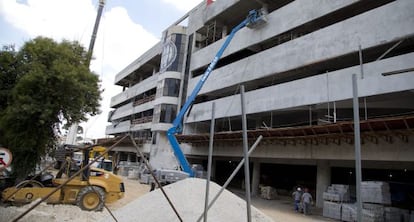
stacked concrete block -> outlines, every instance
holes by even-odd
[[[262,186],[260,189],[260,196],[264,199],[270,200],[278,198],[277,197],[277,193],[276,189],[270,186]]]
[[[391,204],[391,196],[389,184],[385,182],[377,181],[365,181],[361,183],[361,196],[362,202],[370,203],[387,204]]]
[[[410,211],[406,209],[400,209],[401,217],[402,220],[400,221],[409,222],[410,222]],[[413,220],[412,222],[414,222],[414,217]]]
[[[323,193],[324,205],[323,212],[323,216],[335,219],[341,219],[341,203],[346,202],[350,202],[350,189],[349,185],[337,184],[332,184],[332,185],[328,187],[326,192]]]
[[[384,222],[384,215],[383,211],[374,210],[364,209],[362,211],[362,221],[367,222]]]
[[[344,221],[349,222],[353,222],[357,220],[356,205],[354,204],[342,204],[341,213],[341,220]]]
[[[386,207],[384,208],[385,218],[385,222],[409,222],[410,220],[410,215],[408,210],[392,207]]]
[[[385,210],[385,218],[387,222],[400,222],[401,215],[400,214],[400,209],[392,207],[386,207]]]
[[[143,184],[149,184],[150,180],[151,178],[152,180],[152,178],[151,174],[140,174],[139,182]]]
[[[382,205],[378,204],[367,203],[363,203],[363,209],[368,210],[366,211],[370,211],[376,214],[379,214],[384,215],[384,210],[386,208]]]
[[[326,201],[324,201],[323,212],[323,216],[326,217],[334,219],[341,220],[341,211],[342,205],[341,203]]]
[[[366,181],[361,183],[361,198],[363,203],[362,216],[362,221],[367,222],[411,222],[412,218],[411,218],[408,210],[388,206],[391,204],[391,196],[389,186],[389,184],[385,182]],[[354,222],[357,218],[357,209],[355,204],[350,204],[342,203],[340,207],[341,211],[340,218],[343,221]],[[334,209],[332,202],[324,201],[324,216],[336,219],[337,214],[332,214],[332,209]],[[336,188],[330,187],[324,196],[324,198],[337,200],[338,196],[329,195],[335,190],[339,190]],[[337,205],[335,209],[339,209]],[[339,200],[345,199],[343,198]]]
[[[385,222],[384,217],[384,213],[383,209],[381,205],[376,206],[372,205],[365,205],[364,203],[364,207],[366,207],[369,209],[362,209],[362,221],[367,222]],[[357,208],[355,204],[342,204],[341,216],[341,220],[343,221],[352,222],[357,221]]]
[[[133,179],[137,180],[139,176],[139,172],[137,168],[130,168],[128,172],[128,174],[127,178],[129,179]]]
[[[350,187],[349,185],[337,184],[332,184],[332,185],[328,187],[327,191],[323,193],[323,199],[327,201],[340,202],[350,202],[351,193],[350,191]]]

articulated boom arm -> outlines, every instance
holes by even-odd
[[[185,114],[193,103],[196,97],[200,91],[205,82],[221,57],[224,51],[230,43],[236,32],[245,27],[245,26],[252,27],[260,23],[260,24],[264,22],[264,17],[260,11],[253,10],[249,12],[248,17],[235,27],[234,27],[210,64],[193,90],[191,94],[186,102],[181,109],[177,116],[173,122],[173,126],[167,131],[167,136],[170,143],[173,149],[174,153],[178,160],[182,168],[182,170],[189,174],[191,178],[194,176],[191,168],[188,161],[183,153],[175,136],[176,133],[181,132],[181,125]]]

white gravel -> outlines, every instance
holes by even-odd
[[[146,194],[118,209],[112,211],[119,222],[137,221],[144,222],[170,222],[179,221],[177,217],[166,200],[159,189]],[[206,182],[204,179],[189,178],[164,187],[165,190],[184,222],[190,221],[195,222],[202,213],[204,209],[205,188]],[[114,220],[105,209],[101,212],[96,212],[82,211],[77,205],[53,205],[42,203],[18,221],[25,222],[36,222],[40,221],[53,222],[91,222],[98,221],[113,222]],[[240,222],[247,221],[246,202],[229,191],[225,190],[220,197],[209,211],[208,216],[208,221],[220,222],[221,221],[229,222],[234,221]],[[10,206],[8,207],[0,206],[0,222],[4,222],[11,221],[31,207],[34,203],[18,207]],[[271,222],[273,220],[252,206],[252,221],[259,222]],[[209,200],[211,201],[221,187],[215,183],[211,182]]]
[[[42,203],[19,220],[21,222],[59,222],[93,222],[101,219],[110,215],[106,212],[96,212],[82,211],[78,206],[72,205],[51,205],[44,203]],[[12,206],[8,207],[0,207],[0,222],[4,222],[11,221],[16,218],[32,206],[35,202],[19,207]]]
[[[133,221],[148,222],[163,222],[167,221],[171,222],[179,220],[163,195],[161,190],[157,189],[118,209],[113,212],[118,221],[123,222]],[[181,217],[185,222],[189,221],[193,222],[197,220],[204,210],[205,189],[206,181],[202,179],[193,178],[189,178],[164,187],[167,194]],[[208,213],[208,221],[223,222],[236,221],[238,222],[247,221],[246,202],[229,191],[225,190],[217,200]],[[252,221],[261,222],[271,222],[273,220],[252,206]],[[219,191],[221,187],[215,183],[211,182],[209,200],[212,200],[215,195]],[[109,222],[114,221],[110,218],[106,218],[101,222]]]

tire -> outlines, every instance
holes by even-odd
[[[95,186],[89,186],[82,188],[79,192],[76,201],[77,205],[83,210],[90,211],[101,211],[103,208],[105,200],[105,192],[101,187]]]

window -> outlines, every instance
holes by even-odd
[[[176,116],[177,110],[177,105],[166,104],[162,104],[161,107],[161,109],[160,122],[165,123],[172,123],[172,122]]]
[[[166,78],[164,84],[163,92],[163,96],[179,97],[180,80],[176,79],[168,78]]]

